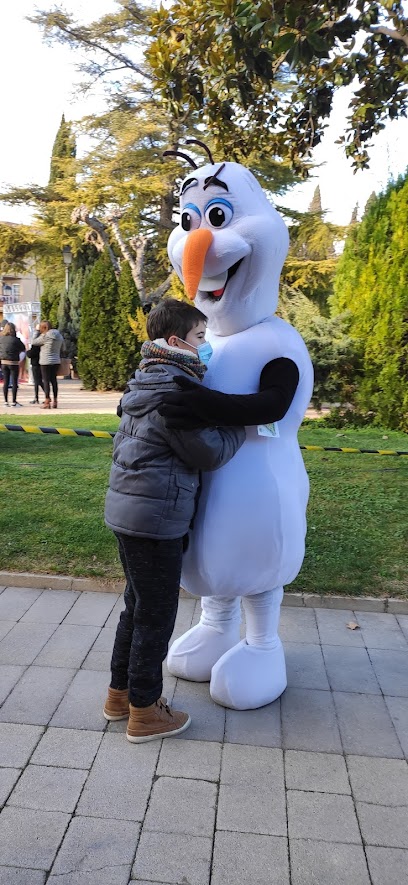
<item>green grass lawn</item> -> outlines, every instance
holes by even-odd
[[[0,569],[100,577],[107,581],[122,578],[114,537],[103,525],[103,507],[111,460],[111,440],[4,432],[0,434]],[[289,589],[308,592],[408,596],[407,541],[408,509],[408,457],[330,453],[324,452],[303,452],[311,484],[308,524],[307,552],[301,572]],[[300,444],[364,448],[408,450],[408,437],[401,433],[369,429],[336,431],[311,421],[302,426]],[[24,415],[24,425],[116,430],[119,421],[114,415]],[[15,416],[7,416],[9,423],[17,423]]]

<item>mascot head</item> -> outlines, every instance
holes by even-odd
[[[180,223],[171,233],[168,243],[168,253],[172,266],[184,284],[187,294],[208,318],[209,329],[215,334],[226,336],[245,330],[273,315],[277,307],[279,279],[289,242],[288,231],[282,219],[269,202],[263,190],[251,172],[239,164],[232,162],[206,164],[198,168],[191,162],[194,168],[183,181],[180,192]]]

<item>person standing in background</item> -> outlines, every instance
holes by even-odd
[[[52,329],[50,321],[42,321],[40,324],[40,334],[35,340],[35,346],[41,349],[39,360],[44,388],[45,400],[41,407],[42,409],[51,409],[50,389],[52,386],[53,394],[53,399],[52,408],[57,408],[58,385],[57,382],[57,371],[60,361],[61,351],[63,347],[64,343],[63,337],[57,329]]]
[[[44,392],[44,384],[43,384],[41,368],[39,363],[40,353],[40,347],[36,346],[36,340],[40,333],[40,325],[36,324],[35,331],[31,347],[27,352],[26,356],[30,358],[34,387],[34,399],[30,401],[30,404],[39,404],[39,388],[41,387]]]
[[[20,405],[17,401],[18,378],[21,352],[24,352],[24,345],[16,333],[16,327],[14,323],[7,322],[0,334],[0,359],[2,367],[3,377],[3,393],[6,406],[8,406],[8,392],[10,380],[12,384],[12,406],[16,407]]]

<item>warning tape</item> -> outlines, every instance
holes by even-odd
[[[13,431],[38,434],[51,434],[65,436],[76,436],[102,438],[113,438],[116,432],[112,431],[60,428],[22,425],[0,424],[0,432]],[[300,445],[300,449],[308,451],[320,451],[359,454],[372,454],[394,456],[408,456],[408,451],[400,450],[382,450],[348,447],[341,447],[310,445]]]

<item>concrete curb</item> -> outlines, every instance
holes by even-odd
[[[342,609],[357,611],[367,611],[398,614],[408,614],[408,599],[372,597],[363,597],[343,595],[326,595],[306,593],[284,592],[283,606],[291,606],[311,608]],[[0,587],[31,588],[39,589],[70,590],[92,592],[122,593],[124,589],[124,581],[114,581],[108,582],[98,579],[53,575],[0,571]],[[192,598],[184,589],[180,587],[180,596],[187,598]]]

